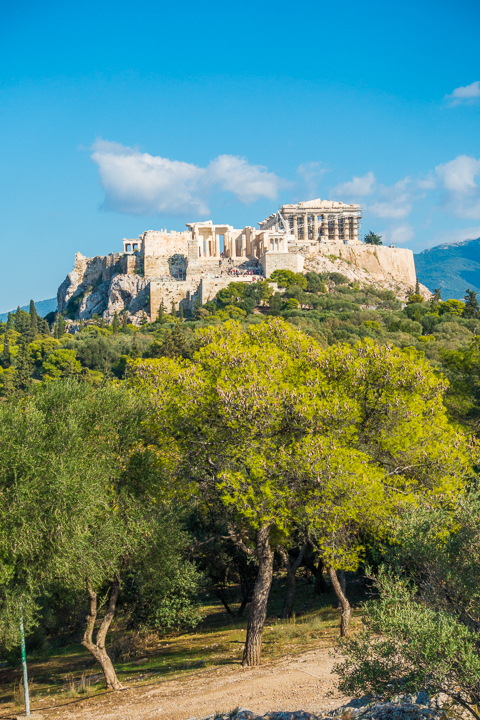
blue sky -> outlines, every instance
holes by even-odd
[[[120,250],[122,237],[135,237],[146,229],[183,229],[185,222],[209,218],[239,227],[255,224],[283,203],[316,197],[360,203],[364,209],[364,231],[371,229],[415,252],[435,244],[480,236],[480,75],[478,43],[480,3],[467,1],[335,2],[146,2],[2,0],[0,8],[0,313],[20,304],[53,296],[72,265],[76,250],[90,256]]]

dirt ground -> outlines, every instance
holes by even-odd
[[[242,669],[240,664],[199,672],[178,680],[173,679],[148,686],[129,688],[121,692],[86,698],[57,709],[43,710],[44,718],[75,720],[184,720],[203,717],[214,712],[229,711],[237,707],[244,707],[261,714],[274,710],[306,710],[312,712],[328,711],[349,700],[336,690],[331,670],[334,660],[328,647],[293,656],[286,656],[279,660],[251,669]]]

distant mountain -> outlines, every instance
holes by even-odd
[[[57,298],[53,298],[49,299],[35,302],[35,306],[38,314],[44,318],[48,313],[56,310],[57,306]],[[0,314],[0,321],[6,321],[8,316],[8,312],[6,313]],[[28,312],[29,308],[29,304],[21,307],[21,309]],[[17,309],[15,308],[9,312],[13,312]]]
[[[442,299],[458,299],[463,300],[466,290],[469,289],[480,292],[480,238],[445,244],[443,244],[426,250],[414,256],[417,275],[420,282],[425,285],[432,291],[436,288],[441,288]]]

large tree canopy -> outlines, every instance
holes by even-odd
[[[447,420],[442,398],[446,386],[421,357],[370,342],[322,350],[313,340],[277,319],[243,330],[234,322],[200,332],[200,348],[192,361],[172,360],[137,361],[130,384],[152,402],[150,429],[157,438],[158,464],[176,475],[179,492],[194,486],[195,491],[215,491],[229,512],[232,536],[246,552],[256,553],[259,569],[250,613],[244,664],[256,664],[260,658],[261,638],[272,574],[273,556],[271,546],[300,528],[316,543],[331,570],[355,567],[361,554],[360,531],[374,525],[381,528],[383,518],[400,506],[427,494],[432,502],[445,503],[457,491],[470,464],[465,439]],[[339,597],[344,604],[343,632],[347,630],[349,607],[345,597]]]

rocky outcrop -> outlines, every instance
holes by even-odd
[[[376,272],[372,272],[359,263],[365,259],[361,256],[356,258],[356,262],[348,258],[344,250],[343,256],[332,252],[327,254],[307,254],[304,263],[304,272],[312,271],[323,273],[339,272],[362,286],[372,285],[379,288],[393,291],[400,301],[405,302],[414,289],[415,285],[415,275],[407,282],[401,280],[395,275],[376,267]],[[431,298],[432,294],[427,287],[420,285],[421,293],[425,299]],[[399,277],[405,277],[404,273],[400,273]],[[395,249],[384,248],[391,251]]]
[[[272,711],[260,716],[253,711],[241,708],[231,712],[222,714],[216,713],[203,718],[190,718],[190,720],[331,720],[338,717],[342,720],[354,720],[358,718],[362,720],[447,720],[447,715],[434,697],[431,701],[425,693],[420,693],[417,698],[407,697],[402,697],[392,702],[381,702],[367,698],[357,699],[328,713],[317,714],[306,711]]]

